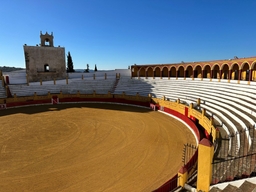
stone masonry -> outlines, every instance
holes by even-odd
[[[65,48],[63,47],[54,47],[53,44],[53,33],[49,34],[47,32],[44,34],[40,33],[41,44],[34,46],[28,46],[25,44],[23,48],[24,48],[25,61],[26,65],[26,71],[29,82],[34,82],[42,80],[64,79],[66,77],[65,52]]]

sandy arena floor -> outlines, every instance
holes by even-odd
[[[84,191],[93,192],[138,192],[148,192],[155,189],[175,175],[181,166],[183,144],[188,143],[195,144],[195,140],[190,131],[180,122],[161,113],[135,107],[104,104],[66,104],[64,105],[52,105],[33,107],[25,107],[0,111],[0,188],[0,192],[34,191],[38,192],[42,191],[49,192],[53,191],[76,192]]]

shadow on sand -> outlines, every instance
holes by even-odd
[[[14,108],[3,110],[0,111],[0,116],[5,116],[19,113],[30,114],[40,113],[50,111],[59,111],[64,110],[70,108],[94,108],[108,110],[115,110],[133,112],[137,112],[141,113],[150,112],[151,110],[147,108],[141,107],[124,105],[116,103],[97,103],[90,102],[86,103],[68,103],[51,105],[51,104],[44,105],[30,106],[26,106]]]

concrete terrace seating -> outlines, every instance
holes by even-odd
[[[210,192],[229,192],[227,191],[234,192],[232,191],[240,192],[238,191],[245,192],[252,192],[256,191],[256,188],[255,179],[249,179],[249,181],[245,180],[239,181],[241,180],[222,184],[218,184],[210,189]]]
[[[123,78],[121,77],[115,89],[114,94],[122,94],[124,92],[128,95],[134,95],[138,93],[142,96],[149,96],[147,95],[151,92],[151,88],[153,88],[153,86],[149,83],[143,81],[137,80],[139,79]]]
[[[24,84],[16,85],[9,85],[10,90],[12,94],[12,95],[16,94],[16,96],[32,96],[36,92],[37,95],[46,95],[49,93],[47,92],[56,93],[60,93],[61,90],[63,94],[75,94],[79,91],[82,94],[92,94],[94,90],[95,92],[99,94],[106,94],[113,89],[114,83],[117,81],[114,78],[110,79],[99,79],[95,80],[91,79],[70,79],[68,80],[68,84],[66,84],[66,80],[57,80],[55,86],[53,81],[50,81],[42,82],[42,85],[40,85],[40,82],[31,83],[28,85]]]
[[[206,104],[210,105],[213,103],[219,105],[220,103],[222,107],[227,108],[236,113],[238,113],[237,115],[243,116],[248,122],[247,123],[252,126],[255,124],[255,118],[250,114],[252,113],[254,104],[251,104],[242,100],[237,98],[242,98],[237,94],[233,94],[232,97],[230,96],[229,89],[223,89],[221,88],[221,84],[219,83],[218,87],[214,87],[214,85],[210,85],[213,89],[209,89],[209,85],[205,85],[201,86],[198,83],[194,84],[187,82],[184,84],[178,84],[178,81],[177,83],[178,87],[170,87],[178,96],[182,97],[201,98],[202,102]],[[246,96],[243,97],[244,100],[249,99],[253,99]],[[167,92],[164,94],[169,94],[174,95],[171,93]],[[244,113],[245,112],[248,114],[244,115]],[[238,111],[242,109],[242,112]],[[221,101],[219,102],[215,103],[217,102],[215,101]],[[254,91],[253,88],[252,91]],[[210,106],[213,107],[215,106]],[[250,117],[247,116],[249,115]]]
[[[223,149],[223,145],[218,154],[218,158],[228,159],[228,155],[233,157],[241,155],[245,155],[256,148],[255,138],[252,138],[254,134],[248,131],[246,131],[248,127],[255,127],[256,118],[255,115],[255,109],[256,101],[255,97],[256,93],[256,84],[251,82],[251,85],[244,84],[237,84],[237,81],[231,81],[229,84],[227,81],[223,82],[214,81],[197,79],[193,80],[191,78],[183,79],[185,78],[167,80],[167,78],[162,79],[158,78],[155,79],[151,78],[148,79],[144,78],[138,79],[134,78],[132,79],[120,79],[119,83],[116,88],[115,93],[120,93],[124,92],[128,95],[132,95],[138,92],[141,95],[146,96],[150,93],[154,97],[161,98],[164,96],[169,100],[179,99],[188,103],[196,103],[197,99],[201,98],[201,103],[198,109],[203,108],[207,109],[208,113],[218,119],[215,120],[216,126],[220,127],[220,133],[223,138],[227,137],[229,138],[228,145],[224,145],[228,148],[228,153],[225,153],[226,149]],[[249,172],[245,166],[239,170],[234,171],[231,173],[227,171],[223,172],[223,176],[228,175],[231,177],[239,176],[245,172]],[[240,164],[239,160],[234,161],[229,161],[225,166],[228,168],[235,164]],[[241,137],[237,132],[245,132],[245,137]]]
[[[27,82],[26,77],[26,70],[20,70],[16,71],[8,72],[3,72],[4,77],[5,76],[9,76],[10,77],[9,79],[9,83],[12,84],[25,84]]]

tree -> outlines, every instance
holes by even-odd
[[[96,72],[97,71],[97,67],[95,63],[95,67],[94,71]]]
[[[89,72],[89,64],[87,64],[87,70],[86,68],[85,72]]]
[[[67,72],[75,72],[73,65],[72,57],[71,56],[70,52],[68,52],[67,59]]]

